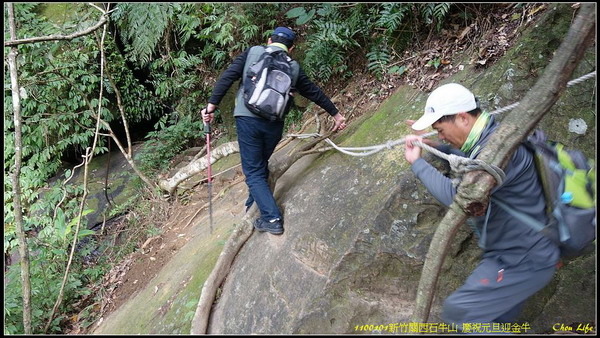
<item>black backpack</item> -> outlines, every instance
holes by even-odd
[[[287,110],[293,79],[291,62],[292,60],[284,50],[275,50],[267,46],[264,53],[259,58],[257,62],[249,67],[243,82],[243,97],[246,107],[253,113],[271,121],[282,121]]]

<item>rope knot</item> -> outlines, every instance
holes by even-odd
[[[490,165],[483,161],[478,159],[473,159],[452,154],[446,154],[436,149],[421,142],[413,142],[413,144],[418,146],[449,162],[451,169],[459,176],[452,181],[455,186],[459,184],[463,174],[469,171],[478,170],[484,170],[494,177],[498,185],[502,184],[505,178],[505,174],[502,169],[494,165]]]
[[[497,183],[497,185],[501,185],[503,182],[506,176],[502,169],[497,166],[489,164],[482,160],[463,157],[452,154],[447,155],[447,159],[450,163],[450,167],[458,174],[462,177],[466,172],[477,170],[483,170],[493,176]]]

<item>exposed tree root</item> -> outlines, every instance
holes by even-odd
[[[205,170],[208,165],[208,161],[206,157],[200,157],[179,170],[177,173],[170,178],[159,182],[159,187],[171,194],[172,194],[180,183],[189,178]],[[212,151],[210,161],[211,164],[224,157],[239,152],[239,146],[237,142],[233,141],[233,142],[226,143],[219,146]]]
[[[257,207],[253,206],[236,227],[226,243],[218,259],[216,264],[208,278],[206,280],[202,288],[200,297],[192,323],[191,334],[205,334],[207,330],[208,324],[213,303],[215,300],[218,289],[224,281],[237,254],[252,234],[253,230],[252,220],[257,217],[259,213]]]

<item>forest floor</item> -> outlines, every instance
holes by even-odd
[[[519,8],[508,4],[504,12],[481,16],[481,20],[465,28],[457,25],[450,30],[444,30],[439,34],[431,34],[413,45],[412,49],[404,51],[402,55],[396,55],[396,63],[406,66],[406,71],[401,75],[388,75],[380,79],[354,69],[355,78],[345,81],[339,81],[337,86],[325,87],[324,91],[329,94],[336,105],[350,123],[365,112],[372,111],[401,85],[409,85],[429,92],[437,83],[461,69],[454,59],[459,55],[473,55],[467,63],[475,63],[481,67],[487,67],[504,54],[524,26],[530,24],[549,4],[530,4]],[[94,313],[91,317],[99,319],[108,315],[145,287],[169,261],[172,257],[189,239],[196,220],[206,216],[208,199],[206,184],[198,184],[174,200],[167,201],[158,199],[152,201],[151,213],[144,215],[125,215],[116,220],[111,229],[121,232],[127,223],[128,218],[137,217],[139,222],[161,223],[158,234],[140,239],[137,250],[115,264],[96,289],[96,303],[92,306]],[[239,166],[231,175],[213,182],[213,197],[218,199],[222,191],[232,188],[246,189]],[[79,315],[72,318],[67,334],[84,334],[95,325],[90,325],[88,316]],[[243,215],[243,201],[220,201],[220,205],[234,214]],[[364,88],[377,88],[370,91]]]

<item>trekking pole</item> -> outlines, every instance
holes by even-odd
[[[207,154],[207,179],[208,183],[209,205],[210,231],[212,235],[213,228],[212,205],[212,173],[211,166],[210,139],[210,135],[211,131],[209,122],[204,122],[204,131],[206,136]]]

